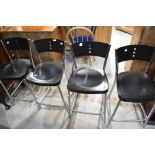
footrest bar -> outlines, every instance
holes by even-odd
[[[43,103],[39,103],[40,106],[44,106],[48,108],[49,106],[49,108],[53,108],[55,110],[64,110],[66,108],[64,106],[54,105],[47,104]]]
[[[112,119],[113,122],[141,122],[146,120],[147,119],[137,120],[118,120]]]
[[[75,110],[71,110],[72,112],[85,114],[96,115],[102,115],[104,114],[97,113],[85,112],[81,111],[77,110],[79,111]]]
[[[33,102],[35,100],[29,100],[17,98],[12,98],[15,100],[19,100],[27,102]]]

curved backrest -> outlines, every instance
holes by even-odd
[[[89,42],[94,40],[94,36],[95,37],[92,31],[87,28],[83,27],[74,27],[70,29],[69,29],[67,33],[66,38],[67,43],[71,44],[72,43],[85,42],[89,41]]]
[[[127,45],[129,46],[124,46],[117,49],[116,50],[116,58],[118,59],[116,59],[118,63],[123,61],[132,60],[137,60],[148,61],[148,63],[151,59],[155,51],[155,47],[144,45]]]
[[[72,44],[72,46],[71,47],[75,57],[88,56],[97,56],[101,57],[106,58],[110,50],[110,45],[106,43],[100,42],[81,42],[77,43]]]
[[[119,67],[119,63],[124,61],[133,60],[140,60],[148,62],[148,64],[145,71],[146,73],[149,68],[152,62],[153,58],[155,54],[155,47],[144,45],[127,45],[129,46],[124,46],[117,49],[116,49],[115,53],[116,57],[116,75],[118,78]]]
[[[2,43],[5,49],[9,52],[13,50],[24,50],[29,51],[30,49],[29,40],[25,38],[17,37],[12,37],[14,38],[9,38],[1,40]]]
[[[50,38],[45,38],[47,39],[43,39],[35,40],[33,41],[36,49],[38,53],[47,52],[53,52],[64,53],[65,49],[65,42],[61,40]]]

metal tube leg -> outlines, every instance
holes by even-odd
[[[22,82],[21,80],[20,82],[16,88],[15,89],[10,95],[13,96],[13,95],[20,86],[21,86]]]
[[[139,116],[136,105],[134,103],[133,105],[133,109],[134,107],[135,114],[137,118],[137,121],[141,119]],[[144,126],[144,122],[145,122],[142,118],[142,121],[137,122],[143,127]]]
[[[107,98],[109,99],[111,96],[112,92],[115,87],[116,82],[116,78],[115,76],[114,82],[110,91]]]
[[[102,113],[103,109],[103,93],[102,95],[102,101],[99,114],[101,114],[99,116],[97,128],[99,129],[100,127],[101,118],[103,117],[103,111]],[[102,123],[103,125],[103,120]]]
[[[154,104],[150,112],[145,121],[144,126],[145,128],[151,116],[155,110],[155,104]]]
[[[117,110],[121,101],[122,100],[119,100],[110,118],[106,126],[106,128],[108,128]]]
[[[107,100],[107,107],[108,119],[108,121],[111,115],[111,105],[110,100],[107,99],[106,102]]]
[[[101,115],[99,115],[98,123],[97,128],[98,130],[100,127]]]
[[[61,90],[59,86],[58,85],[58,89],[60,93],[62,100],[64,104],[65,108],[67,111],[70,117],[70,111],[69,113],[68,107],[66,103]]]
[[[23,81],[26,86],[29,90],[33,97],[36,103],[38,108],[40,109],[40,106],[37,100],[33,91],[31,87],[24,78]]]
[[[69,109],[69,113],[71,117],[71,106],[70,95],[70,91],[68,89],[68,97]]]
[[[98,127],[96,128],[100,128],[101,117],[102,119],[102,128],[103,128],[105,124],[106,127],[106,105],[107,107],[106,102],[106,98],[107,94],[106,93],[104,97],[104,94],[102,94],[102,101],[101,105],[99,118],[98,123]],[[104,116],[103,117],[103,115],[104,115]]]
[[[107,100],[107,94],[105,94],[104,97],[104,123],[106,127],[106,113],[107,103],[106,98]]]
[[[0,79],[0,82],[4,90],[9,98],[10,98],[12,105],[15,105],[15,103],[13,99],[9,93],[4,85]]]

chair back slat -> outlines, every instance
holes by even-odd
[[[12,51],[13,50],[24,50],[29,51],[30,49],[29,43],[28,39],[19,37],[15,37],[11,38],[3,39],[2,42],[8,52]]]
[[[124,46],[117,49],[116,50],[116,55],[118,63],[123,61],[132,60],[137,60],[150,61],[155,51],[155,47],[143,45],[127,45],[129,46]]]
[[[101,57],[106,58],[106,57],[108,54],[110,49],[110,45],[105,43],[99,42],[78,42],[80,43],[76,43],[72,44],[72,49],[75,57],[88,56],[97,56]]]
[[[65,47],[65,42],[61,40],[50,38],[45,38],[47,39],[42,39],[36,40],[35,39],[34,44],[38,53],[47,52],[53,52],[64,53]]]

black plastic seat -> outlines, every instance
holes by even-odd
[[[69,105],[71,105],[70,100],[70,92],[74,92],[78,94],[101,94],[102,96],[102,102],[100,108],[100,113],[92,113],[82,112],[82,113],[95,115],[99,115],[98,127],[99,129],[100,125],[101,117],[103,117],[102,121],[104,121],[101,125],[106,124],[106,107],[107,109],[106,100],[106,95],[108,91],[108,80],[105,72],[105,68],[110,48],[110,45],[105,43],[99,42],[91,41],[89,42],[83,42],[75,43],[71,45],[72,54],[75,66],[75,68],[73,69],[67,85],[69,95]],[[93,64],[92,63],[90,67],[82,66],[82,64],[78,64],[77,58],[78,59],[79,57],[82,58],[86,56],[96,56],[104,59],[102,65],[101,63],[101,67],[103,65],[102,69],[93,66]],[[81,114],[81,111],[76,111],[70,107],[71,114],[73,112],[80,112]]]
[[[34,84],[38,85],[47,86],[54,86],[59,85],[62,79],[64,70],[64,64],[63,60],[59,62],[49,61],[45,60],[44,62],[41,58],[40,53],[43,53],[48,52],[50,56],[50,53],[55,52],[59,53],[59,54],[63,55],[65,48],[65,42],[61,40],[50,38],[47,39],[43,39],[35,40],[34,43],[36,50],[37,55],[40,61],[35,67],[33,71],[29,73],[29,74],[27,77],[27,81]]]
[[[27,80],[32,83],[38,85],[50,86],[54,86],[59,85],[62,79],[63,75],[64,68],[64,64],[63,63],[49,62],[43,62],[41,63],[36,66],[34,71],[30,73],[27,77]]]
[[[122,101],[126,102],[130,102],[130,104],[139,104],[142,109],[143,113],[146,117],[144,119],[134,120],[137,121],[145,122],[144,125],[145,127],[148,121],[155,109],[155,103],[153,106],[149,114],[147,116],[144,110],[142,104],[150,101],[155,101],[155,81],[153,81],[149,75],[149,69],[154,59],[155,51],[155,47],[153,47],[145,45],[127,45],[129,46],[124,46],[119,48],[115,50],[116,58],[116,78],[112,87],[112,90],[109,92],[111,93],[114,88],[114,86],[116,81],[117,87],[119,100],[108,122],[107,127],[109,126],[121,102]],[[127,61],[130,60],[139,60],[143,61],[148,62],[148,64],[145,70],[146,71],[133,71],[119,72],[119,63],[124,62],[122,61]],[[127,122],[130,120],[122,120]]]
[[[19,80],[23,78],[27,74],[30,67],[30,60],[26,59],[14,59],[16,60],[12,60],[12,62],[11,62],[4,67],[0,72],[0,79],[3,80]]]
[[[68,82],[68,89],[73,92],[83,93],[88,94],[97,94],[106,93],[108,90],[108,82],[106,74],[102,71],[103,72],[99,71],[89,68],[81,68],[74,70]]]
[[[110,49],[110,45],[104,43],[98,42],[79,42],[81,43],[76,43],[72,44],[72,49],[75,57],[90,56],[98,56],[104,58],[105,58],[105,60],[103,66],[103,70],[100,71],[96,69],[94,69],[90,67],[79,68],[75,68],[72,73],[70,78],[69,79],[67,87],[70,91],[81,93],[92,94],[103,93],[107,93],[108,89],[108,82],[107,77],[104,70],[105,68],[106,63],[108,55]]]
[[[138,103],[144,101],[142,102],[153,100],[155,100],[155,83],[148,75],[148,74],[140,72],[123,72],[118,75],[117,87],[119,98],[123,101],[130,102],[134,102]]]

